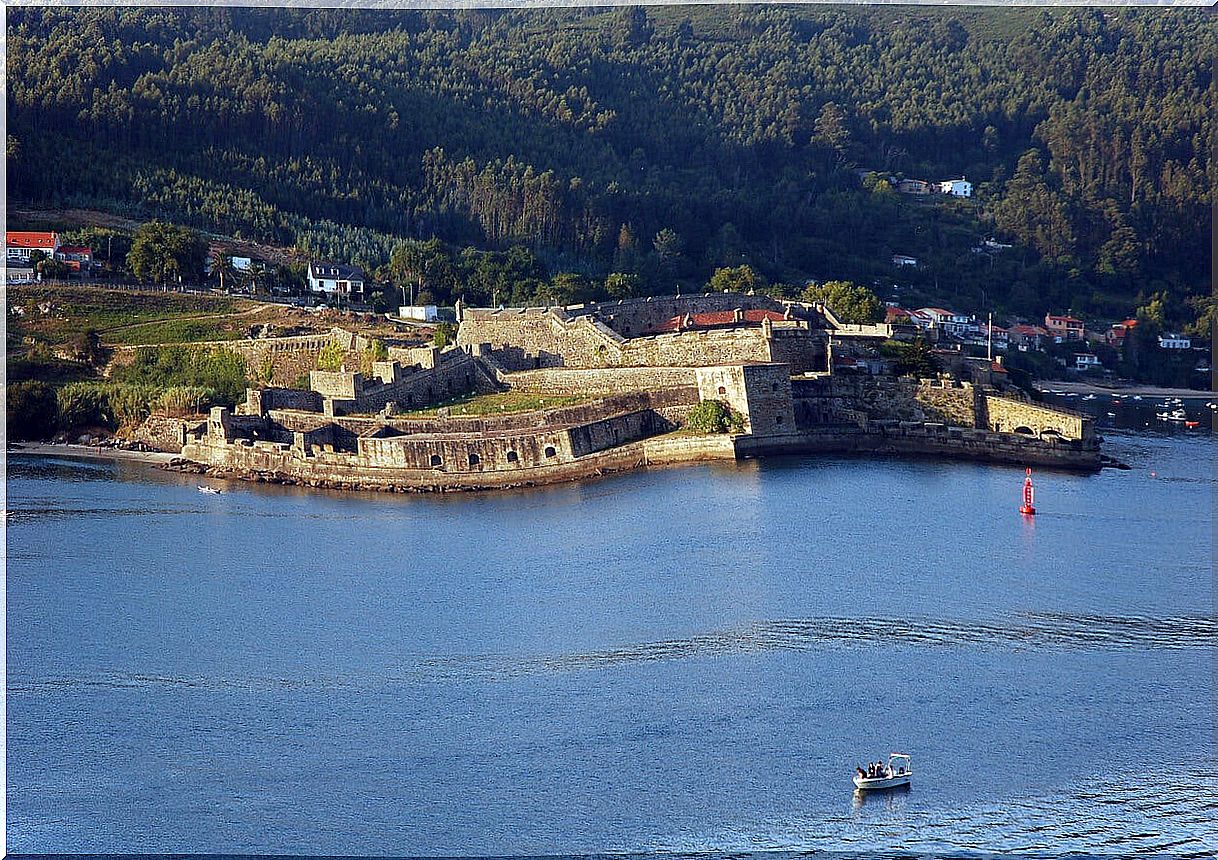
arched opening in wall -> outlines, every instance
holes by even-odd
[[[447,392],[451,393],[453,390],[453,384],[451,378],[446,383]]]
[[[727,391],[725,386],[719,386],[718,389],[718,394],[722,395],[726,395]]]
[[[772,384],[772,391],[776,394],[779,390],[779,384],[776,382]]]
[[[468,457],[468,462],[470,467],[476,466],[480,464],[480,456],[476,453],[470,453]]]
[[[426,395],[428,400],[432,399],[434,395],[433,388],[429,385],[426,390]]]
[[[433,467],[437,467],[442,465],[443,463],[442,457],[439,455],[432,455],[430,458],[430,465]]]
[[[1014,433],[1032,436],[1036,435],[1034,431],[1030,428],[1026,426],[1019,426],[1014,429]]]
[[[784,419],[782,415],[778,415],[775,419],[775,424],[778,425],[782,425],[784,420]]]
[[[552,458],[556,456],[556,449],[552,446],[547,446],[544,450],[544,456],[548,458]]]
[[[472,384],[472,379],[471,374],[467,373],[465,375],[465,385],[468,389]]]
[[[517,452],[513,450],[509,450],[506,454],[506,458],[509,463],[517,463],[519,459]]]

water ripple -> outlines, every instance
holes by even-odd
[[[75,687],[244,689],[258,691],[334,688],[367,689],[385,685],[464,680],[504,680],[523,676],[603,669],[650,662],[782,651],[804,652],[836,647],[1017,648],[1021,650],[1177,650],[1218,646],[1218,620],[1203,616],[1153,617],[1028,613],[1006,622],[953,622],[938,620],[879,621],[836,617],[762,622],[733,630],[582,653],[534,656],[482,654],[429,657],[379,671],[305,678],[263,677],[183,677],[115,673],[76,678],[23,679],[18,675],[10,675],[8,689],[12,695]],[[1094,798],[1101,803],[1110,801],[1102,793]]]

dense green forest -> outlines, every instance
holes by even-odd
[[[442,301],[462,292],[472,302],[504,301],[514,285],[490,283],[514,265],[539,286],[551,273],[568,272],[576,293],[616,271],[622,290],[652,292],[703,286],[715,269],[748,264],[774,284],[850,278],[910,305],[938,300],[965,310],[1124,316],[1155,293],[1169,296],[1185,322],[1208,287],[1214,37],[1202,10],[1081,10],[687,6],[611,9],[404,12],[223,9],[11,9],[8,18],[8,184],[10,199],[161,217],[232,235],[296,246],[316,256],[385,266],[400,239],[438,239],[454,264],[425,284]],[[933,180],[966,175],[977,189],[972,200],[906,197],[867,171]],[[991,236],[1015,245],[1011,250],[976,254],[978,241]],[[893,267],[895,253],[918,257],[918,267]]]

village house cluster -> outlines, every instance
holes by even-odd
[[[43,260],[52,260],[61,263],[74,273],[80,275],[88,275],[92,270],[94,263],[92,249],[88,247],[62,244],[58,232],[28,231],[6,231],[6,282],[10,284],[31,283],[41,279],[41,275],[37,270],[37,263]]]
[[[1114,323],[1104,329],[1089,329],[1083,320],[1068,314],[1046,314],[1041,322],[1011,321],[1007,326],[995,325],[978,317],[939,307],[926,307],[909,310],[890,302],[886,309],[885,323],[913,326],[930,342],[942,348],[976,347],[986,349],[989,355],[1015,350],[1025,352],[1042,352],[1050,345],[1105,345],[1120,352],[1126,339],[1137,325],[1137,319],[1130,318]],[[1179,352],[1191,350],[1197,351],[1198,372],[1208,372],[1209,345],[1195,345],[1192,338],[1176,333],[1163,333],[1158,338],[1158,348]],[[1103,363],[1094,352],[1074,350],[1069,353],[1070,359],[1058,358],[1066,369],[1081,373],[1104,372]]]

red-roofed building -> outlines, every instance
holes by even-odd
[[[1116,349],[1120,349],[1129,333],[1137,324],[1137,319],[1131,318],[1118,323],[1113,324],[1105,335],[1105,341]]]
[[[1084,340],[1084,321],[1067,315],[1060,315],[1046,314],[1044,319],[1045,327],[1054,338],[1056,342],[1079,341]]]
[[[696,313],[673,317],[646,330],[643,335],[652,335],[681,331],[731,327],[745,325],[760,325],[767,319],[773,322],[787,319],[784,315],[775,311],[763,310],[744,310],[738,309],[734,311],[724,311]]]
[[[88,270],[93,264],[92,249],[86,246],[65,246],[59,247],[55,254],[55,259],[63,262],[70,268],[77,271]]]
[[[60,247],[58,234],[54,232],[16,231],[6,231],[6,260],[12,261],[28,262],[32,253],[36,251],[41,251],[49,258],[53,258]]]
[[[1011,327],[1008,332],[1008,339],[1010,343],[1015,345],[1020,351],[1039,350],[1043,344],[1050,336],[1047,330],[1042,327],[1024,324],[1018,324]]]

